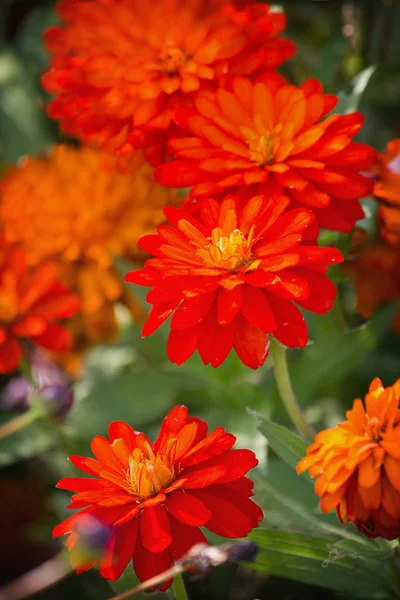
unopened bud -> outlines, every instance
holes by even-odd
[[[31,391],[31,387],[27,379],[23,377],[15,377],[7,383],[1,395],[1,408],[6,411],[26,411],[29,407],[29,396]]]
[[[58,419],[64,419],[73,406],[73,392],[66,384],[55,384],[53,385],[47,385],[40,390],[40,396],[44,404],[49,415]]]
[[[87,560],[99,558],[105,553],[112,533],[112,527],[109,525],[102,522],[91,515],[82,515],[81,518],[77,519],[73,529],[74,533],[78,534],[77,548],[81,557],[82,562]]]

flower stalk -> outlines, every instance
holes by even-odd
[[[270,342],[270,352],[274,367],[276,381],[279,393],[288,415],[295,426],[298,430],[307,440],[312,441],[315,437],[315,432],[313,428],[308,422],[305,417],[294,393],[290,377],[287,361],[286,348],[274,340],[271,335]]]
[[[174,592],[176,600],[189,600],[189,599],[183,579],[182,574],[178,574],[174,579],[172,586],[172,588]]]

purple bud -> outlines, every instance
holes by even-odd
[[[73,392],[66,384],[55,384],[53,385],[45,385],[40,391],[40,396],[49,414],[53,417],[59,419],[64,419],[73,406]]]
[[[15,377],[7,383],[1,395],[1,400],[0,404],[2,409],[8,411],[26,411],[29,407],[29,396],[31,392],[31,386],[27,379],[23,377]]]
[[[96,518],[90,515],[82,516],[81,518],[77,519],[73,529],[75,533],[79,535],[79,545],[87,551],[96,554],[104,552],[110,540],[112,530],[111,526],[102,522]]]

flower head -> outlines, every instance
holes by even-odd
[[[55,264],[48,262],[36,267],[28,268],[21,248],[8,246],[4,243],[0,249],[0,373],[7,373],[11,372],[18,367],[23,353],[21,341],[26,339],[35,344],[58,353],[64,352],[73,344],[69,332],[59,322],[74,315],[79,309],[79,299],[68,291],[59,281],[57,277],[57,268]]]
[[[400,139],[393,139],[387,146],[386,150],[378,155],[378,160],[373,170],[378,178],[373,191],[374,195],[380,203],[379,213],[382,237],[389,243],[396,246],[400,246]]]
[[[234,78],[231,91],[221,87],[215,91],[202,91],[196,97],[194,110],[181,109],[176,112],[177,122],[192,135],[172,140],[170,146],[176,160],[158,167],[155,174],[157,182],[167,186],[182,187],[194,186],[190,193],[192,198],[223,195],[228,190],[234,193],[244,190],[252,196],[261,193],[280,197],[284,193],[290,196],[293,206],[303,205],[313,210],[321,227],[348,233],[359,218],[364,216],[358,200],[372,190],[372,180],[358,173],[375,162],[376,153],[371,147],[351,140],[360,129],[364,120],[359,113],[326,116],[336,104],[337,97],[323,94],[321,83],[310,79],[299,88],[286,84],[278,74],[268,74],[255,83],[243,78]]]
[[[399,408],[400,388],[400,379],[391,387],[384,388],[380,379],[376,378],[372,381],[364,402],[360,399],[355,399],[352,410],[346,413],[347,420],[336,427],[322,431],[316,436],[315,441],[307,450],[307,456],[298,463],[297,470],[298,474],[308,471],[312,477],[316,477],[315,492],[320,498],[320,509],[326,513],[336,508],[339,519],[344,523],[352,522],[360,531],[369,537],[383,537],[387,539],[394,539],[400,536],[400,412]]]
[[[364,317],[370,318],[379,307],[391,303],[398,305],[393,321],[393,330],[400,335],[400,258],[398,247],[386,242],[378,241],[378,242],[354,248],[350,256],[340,267],[344,274],[349,277],[355,285],[357,298],[356,311]]]
[[[28,157],[17,166],[9,169],[0,184],[0,216],[6,240],[24,245],[29,263],[36,264],[44,259],[56,257],[67,263],[93,265],[102,270],[109,268],[114,256],[123,257],[137,256],[138,251],[137,240],[163,221],[162,208],[168,204],[179,204],[183,201],[174,190],[168,190],[154,183],[152,168],[144,162],[139,152],[136,158],[137,167],[131,175],[122,175],[114,171],[112,158],[85,147],[77,148],[62,144],[54,146],[48,157]]]
[[[44,88],[58,96],[50,103],[49,112],[52,117],[61,121],[62,129],[67,133],[111,152],[131,153],[138,146],[145,148],[147,159],[154,163],[163,159],[165,142],[173,131],[172,118],[175,107],[190,105],[193,94],[204,87],[211,87],[229,74],[250,76],[267,69],[274,69],[295,53],[294,44],[278,37],[287,24],[282,14],[271,12],[268,5],[254,5],[250,2],[241,3],[241,8],[225,1],[187,0],[159,0],[150,4],[139,0],[64,0],[58,3],[58,13],[63,22],[62,26],[50,28],[46,34],[46,44],[53,57],[52,66],[43,79]]]
[[[170,207],[164,211],[171,224],[158,227],[156,235],[146,236],[139,242],[141,246],[156,257],[146,261],[144,269],[128,273],[126,280],[140,285],[153,287],[146,298],[153,307],[143,329],[143,336],[150,335],[173,313],[167,351],[170,361],[182,364],[197,349],[204,363],[217,367],[224,361],[233,347],[243,363],[252,368],[258,368],[266,360],[269,345],[268,334],[272,334],[282,343],[290,347],[304,347],[308,339],[307,327],[303,316],[295,304],[316,313],[324,313],[331,309],[336,293],[335,287],[325,276],[327,266],[342,260],[341,252],[332,248],[319,248],[314,245],[318,232],[312,212],[303,207],[285,212],[289,200],[284,197],[274,200],[258,195],[242,206],[229,196],[220,203],[211,199],[201,200],[199,221],[183,210]]]
[[[101,576],[114,581],[120,576],[131,559],[138,578],[143,581],[167,569],[193,546],[207,540],[199,528],[203,526],[215,533],[230,538],[244,537],[262,520],[262,511],[251,499],[253,484],[245,475],[258,462],[253,452],[246,450],[231,450],[236,438],[220,427],[207,435],[207,423],[189,415],[185,406],[175,406],[164,419],[158,438],[153,445],[148,437],[122,422],[110,423],[108,439],[99,435],[93,439],[91,447],[96,459],[77,456],[69,457],[73,464],[92,478],[64,478],[58,484],[59,488],[75,491],[69,508],[83,508],[54,529],[53,536],[70,535],[67,542],[73,564],[79,572],[99,564]],[[95,519],[107,526],[111,526],[111,533],[104,554],[83,565],[76,561],[74,552],[79,542],[82,518]],[[163,591],[170,586],[170,581],[160,586]]]
[[[116,174],[112,159],[87,148],[75,148],[65,145],[56,145],[48,157],[29,157],[15,167],[9,169],[0,183],[0,218],[4,235],[8,242],[16,242],[24,248],[28,262],[35,265],[50,258],[58,263],[61,281],[81,298],[81,312],[67,325],[73,336],[73,349],[58,359],[74,374],[80,369],[82,352],[95,343],[110,341],[118,332],[114,311],[116,303],[121,303],[128,307],[135,319],[144,315],[137,301],[126,292],[121,276],[113,266],[113,257],[140,258],[142,254],[136,242],[140,236],[151,231],[165,219],[161,208],[167,204],[180,204],[183,199],[173,190],[168,190],[154,183],[152,168],[146,164],[138,152],[135,156],[137,167],[130,175]]]

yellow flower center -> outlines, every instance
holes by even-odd
[[[174,75],[183,67],[186,62],[187,58],[186,54],[179,48],[175,47],[168,47],[161,51],[160,55],[161,67],[161,71],[169,75]]]
[[[249,148],[249,157],[252,162],[259,166],[269,165],[273,163],[276,141],[275,136],[271,132],[261,135],[247,128],[242,128],[246,143]]]
[[[376,442],[378,442],[382,440],[383,427],[378,418],[374,417],[368,420],[367,431],[369,436]]]
[[[166,459],[159,454],[155,455],[149,444],[146,444],[144,450],[137,448],[134,450],[129,459],[129,467],[127,473],[127,480],[133,493],[137,495],[142,499],[155,496],[164,488],[168,486],[173,480],[175,475],[173,466],[169,465]]]
[[[212,237],[208,238],[211,242],[206,248],[197,250],[197,253],[204,261],[209,266],[217,267],[231,271],[235,271],[245,265],[249,265],[249,268],[255,268],[259,261],[253,261],[251,252],[252,230],[247,239],[239,229],[235,229],[228,237],[224,235],[221,228],[215,228],[212,232]]]

